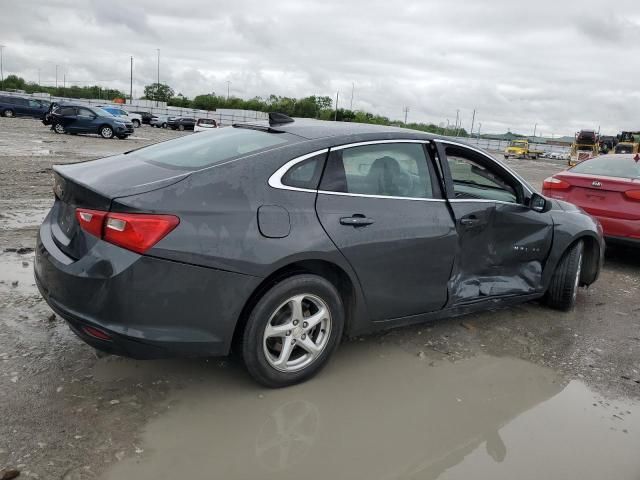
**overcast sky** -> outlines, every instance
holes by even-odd
[[[640,0],[610,2],[551,0],[434,1],[262,0],[206,1],[118,0],[81,2],[68,0],[28,1],[0,0],[0,44],[4,44],[4,72],[37,82],[39,68],[42,84],[55,82],[55,64],[59,64],[59,84],[65,72],[68,81],[114,87],[129,91],[129,57],[134,56],[134,95],[142,95],[143,86],[156,80],[157,47],[160,51],[160,79],[188,97],[207,92],[226,94],[229,79],[231,94],[245,98],[274,94],[286,96],[340,95],[340,105],[349,107],[354,83],[353,107],[402,120],[404,105],[410,106],[409,121],[454,123],[459,108],[463,126],[469,130],[473,108],[477,109],[476,130],[480,121],[484,132],[515,131],[532,135],[536,122],[539,134],[571,135],[580,128],[594,128],[613,134],[622,129],[640,129]]]

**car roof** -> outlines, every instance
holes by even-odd
[[[253,127],[260,129],[270,129],[293,134],[310,140],[329,137],[338,137],[369,134],[385,134],[394,133],[401,134],[408,137],[415,137],[427,139],[438,138],[437,136],[428,134],[424,132],[399,127],[351,122],[347,122],[327,121],[303,118],[293,118],[294,121],[289,123],[270,123],[267,121],[255,121],[238,124],[238,126]]]

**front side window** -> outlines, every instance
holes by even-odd
[[[367,195],[414,198],[432,198],[433,194],[430,174],[423,144],[419,143],[383,143],[348,148],[331,151],[319,190]]]
[[[446,151],[448,163],[454,187],[454,195],[456,199],[473,199],[502,201],[512,203],[518,203],[518,191],[513,179],[507,177],[495,169],[486,166],[485,162],[479,160],[474,153],[455,147],[447,147]]]
[[[90,110],[87,108],[80,107],[79,109],[78,107],[78,115],[81,116],[86,117],[90,117],[94,116],[94,113]]]

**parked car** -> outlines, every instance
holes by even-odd
[[[109,105],[103,105],[98,107],[117,117],[122,117],[129,120],[133,124],[134,128],[139,128],[142,124],[142,119],[141,115],[132,112],[128,112],[120,107]]]
[[[271,113],[270,120],[215,129],[203,135],[191,135],[95,161],[54,166],[55,202],[39,230],[34,274],[42,296],[84,342],[107,352],[141,358],[227,355],[234,342],[250,374],[265,386],[280,387],[306,380],[322,368],[343,337],[538,299],[555,309],[572,309],[579,286],[595,282],[602,264],[604,245],[598,221],[569,203],[544,198],[516,173],[480,149],[416,131],[375,125],[293,119]]]
[[[189,117],[169,117],[167,124],[168,127],[174,130],[193,130],[196,122],[195,118]]]
[[[150,124],[152,126],[159,128],[167,128],[167,125],[169,118],[167,115],[156,115],[154,114],[151,119]]]
[[[38,118],[42,118],[49,108],[49,102],[44,100],[30,98],[26,98],[6,95],[0,95],[0,116],[8,117],[21,116],[26,116]]]
[[[142,122],[144,124],[150,124],[152,116],[153,116],[151,112],[145,111],[133,111],[129,113],[132,113],[137,114],[141,116]]]
[[[59,134],[66,133],[76,134],[79,133],[94,133],[99,134],[104,138],[111,138],[115,136],[120,139],[124,139],[134,132],[133,124],[125,117],[119,116],[115,116],[100,108],[96,107],[89,107],[82,105],[70,105],[66,104],[58,107],[51,113],[51,121],[54,131]]]
[[[213,119],[205,119],[202,118],[198,119],[194,127],[194,132],[197,132],[209,130],[213,128],[217,128],[218,127],[217,122]]]
[[[614,242],[623,242],[640,246],[640,154],[606,154],[583,161],[574,167],[554,175],[544,180],[543,193],[549,197],[571,202],[598,219],[604,231],[605,238]]]

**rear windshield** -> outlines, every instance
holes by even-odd
[[[198,122],[199,125],[215,125],[215,120],[209,119],[199,119]]]
[[[571,169],[571,172],[585,174],[605,176],[625,178],[636,179],[640,179],[640,161],[636,161],[631,157],[623,157],[601,156],[580,163]]]
[[[268,149],[283,144],[294,142],[298,137],[284,133],[274,133],[244,128],[227,127],[219,129],[213,129],[205,135],[191,135],[145,147],[130,153],[143,160],[171,167],[186,169],[196,169],[222,163],[226,161],[244,156],[250,153]]]

